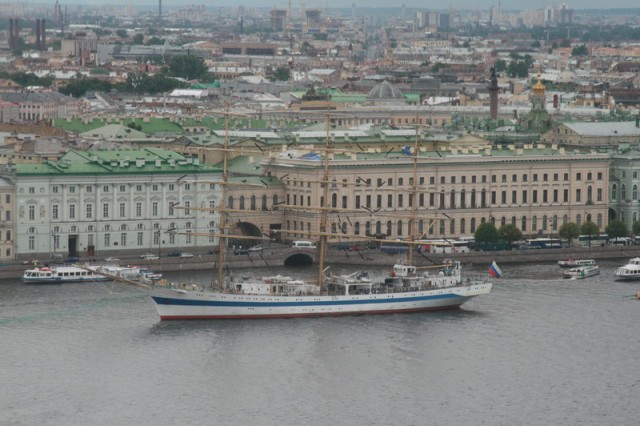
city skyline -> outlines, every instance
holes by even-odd
[[[405,0],[391,7],[385,0],[353,0],[347,3],[336,0],[307,0],[304,8],[350,8],[353,3],[358,8],[400,8],[403,4],[406,8],[431,10],[452,8],[469,10],[488,9],[493,5],[497,5],[499,1],[487,0],[458,0],[454,2],[446,0],[434,0],[427,5],[419,0]],[[638,4],[633,0],[615,0],[604,4],[596,0],[586,0],[579,2],[550,1],[533,5],[525,0],[508,0],[500,2],[503,10],[516,10],[537,9],[558,6],[564,3],[569,7],[577,10],[590,9],[599,9],[604,10],[611,9],[638,8]],[[250,7],[273,8],[285,8],[289,5],[287,0],[275,0],[272,4],[258,0],[240,0],[233,2],[221,0],[208,1],[205,5],[210,8],[246,6]],[[61,4],[71,7],[77,5],[108,6],[127,5],[125,1],[117,1],[106,4],[100,0],[87,0],[81,3],[73,2],[61,2]],[[188,0],[163,0],[163,8],[169,9],[194,4],[205,4]],[[152,7],[158,4],[158,0],[142,0],[137,3],[138,6]],[[56,2],[44,2],[40,0],[25,0],[21,3],[37,5],[48,5]],[[292,0],[291,7],[297,10],[300,6],[300,1]],[[7,4],[16,2],[0,2],[0,4]]]

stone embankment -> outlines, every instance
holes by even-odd
[[[555,263],[561,259],[571,258],[578,259],[583,258],[620,260],[621,265],[631,258],[640,256],[640,245],[633,246],[615,247],[610,246],[587,248],[524,250],[485,252],[472,251],[468,253],[446,254],[414,254],[414,265],[423,266],[440,263],[447,259],[459,260],[465,265],[488,265],[494,260],[500,265],[512,263]],[[164,257],[158,260],[146,261],[136,258],[122,260],[120,264],[124,265],[128,264],[145,265],[155,271],[205,270],[214,268],[216,255],[203,254],[190,258]],[[390,255],[375,249],[361,252],[346,252],[332,248],[327,251],[326,264],[343,265],[362,265],[391,266],[401,260],[397,255]],[[240,268],[278,266],[282,266],[291,251],[276,248],[266,250],[261,254],[252,253],[248,255],[227,255],[227,262],[230,266]],[[20,277],[25,269],[33,267],[17,263],[0,266],[0,279]],[[101,263],[101,258],[96,258],[94,263]],[[93,259],[83,259],[93,264]]]

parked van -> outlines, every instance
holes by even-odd
[[[633,244],[631,238],[627,237],[616,237],[618,238],[609,239],[608,244],[612,245],[621,246],[619,245],[625,246]]]
[[[299,248],[316,249],[316,245],[313,242],[309,241],[293,241],[291,247]]]

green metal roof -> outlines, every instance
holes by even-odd
[[[16,176],[58,175],[89,175],[112,174],[134,174],[139,175],[168,174],[219,173],[220,169],[214,166],[199,164],[193,158],[187,157],[175,152],[158,148],[145,148],[139,149],[97,150],[83,151],[73,150],[68,152],[58,161],[50,161],[38,164],[16,164]]]

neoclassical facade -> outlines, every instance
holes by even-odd
[[[214,210],[219,203],[221,174],[219,169],[201,164],[195,159],[162,149],[148,148],[129,150],[70,151],[58,161],[39,164],[17,164],[15,175],[15,190],[16,230],[15,249],[18,256],[39,256],[58,253],[75,256],[101,256],[130,251],[139,252],[145,251],[162,252],[178,247],[188,247],[196,250],[200,247],[217,244],[217,238],[199,239],[194,234],[218,232],[219,212]]]
[[[608,224],[609,155],[593,153],[581,154],[565,152],[562,148],[528,146],[522,149],[488,149],[479,153],[443,152],[421,152],[414,173],[413,157],[402,153],[335,155],[330,162],[330,183],[328,200],[323,200],[322,175],[322,162],[300,158],[281,158],[271,163],[271,171],[286,184],[286,203],[283,227],[297,236],[312,239],[319,231],[319,206],[331,207],[329,225],[332,231],[354,236],[382,235],[400,239],[409,237],[450,238],[472,235],[481,223],[491,220],[497,227],[507,223],[515,225],[525,236],[554,235],[563,223],[591,220],[602,229]],[[417,222],[412,231],[411,218],[416,217]]]

